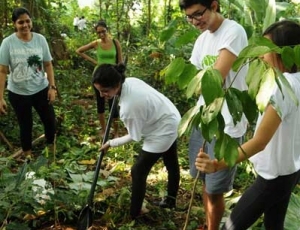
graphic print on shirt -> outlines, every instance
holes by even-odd
[[[203,59],[202,61],[202,65],[203,69],[205,69],[214,65],[217,59],[217,56],[210,55],[206,55]]]
[[[37,54],[32,54],[27,58],[25,62],[19,62],[16,67],[12,76],[12,80],[17,83],[17,82],[21,82],[25,81],[29,79],[34,79],[42,77],[43,75],[42,71],[43,71],[42,65],[42,61],[40,57],[41,56],[35,55]]]
[[[34,55],[30,56],[27,60],[28,66],[32,68],[35,73],[39,73],[42,69],[42,61],[38,55]]]

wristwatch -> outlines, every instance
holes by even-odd
[[[57,87],[55,85],[51,85],[50,87],[49,85],[49,89],[57,90]]]

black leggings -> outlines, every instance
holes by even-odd
[[[291,194],[291,193],[299,180],[300,174],[300,169],[299,171],[289,175],[281,176],[271,180],[267,180],[259,176],[258,176],[252,186],[250,186],[242,196],[233,210],[230,216],[221,230],[245,230],[252,226],[260,216],[264,213],[264,224],[266,230],[284,230],[284,221],[285,217]]]
[[[49,104],[48,97],[48,87],[35,94],[31,95],[19,95],[12,92],[8,90],[8,97],[11,104],[16,114],[18,120],[20,131],[21,146],[23,151],[27,151],[32,149],[32,128],[33,124],[32,113],[32,107],[34,107],[40,118],[44,126],[44,130],[46,139],[48,144],[52,144],[54,141],[54,136],[56,131],[55,122],[55,115],[53,105]]]
[[[172,145],[166,152],[162,153],[152,153],[141,150],[137,158],[135,163],[131,169],[132,183],[132,189],[131,202],[130,215],[134,218],[140,214],[141,209],[143,201],[145,196],[146,190],[146,183],[147,177],[150,171],[153,166],[158,160],[161,156],[166,167],[168,172],[168,183],[167,188],[168,196],[176,198],[179,186],[180,177],[180,173],[178,160],[177,153],[177,145],[175,141]]]

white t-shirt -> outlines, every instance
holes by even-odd
[[[226,49],[235,55],[238,56],[240,52],[244,47],[248,45],[248,41],[246,33],[243,27],[233,20],[225,19],[221,25],[216,31],[212,33],[208,30],[204,31],[198,38],[195,43],[190,60],[192,64],[196,66],[199,70],[204,69],[208,67],[213,65],[219,53],[222,49]],[[232,137],[237,138],[242,136],[245,134],[247,127],[247,121],[245,116],[243,116],[241,121],[235,125],[234,124],[226,103],[224,103],[222,110],[222,114],[224,118],[225,122],[225,132]],[[246,67],[240,71],[233,84],[232,87],[236,88],[242,91],[247,89],[247,87],[245,79],[248,68]],[[228,87],[236,75],[234,71],[231,70],[226,78],[225,85],[224,87]],[[204,105],[205,103],[202,95],[200,95],[198,102],[199,105]]]
[[[278,114],[281,119],[281,123],[270,141],[264,150],[251,157],[250,160],[253,164],[256,171],[260,176],[266,179],[273,179],[279,176],[292,174],[300,169],[300,112],[298,107],[288,94],[286,89],[282,83],[283,89],[283,96],[276,84],[272,97],[269,101]],[[292,87],[300,103],[300,72],[294,74],[284,73],[284,74]],[[256,127],[258,127],[264,115],[263,113],[258,119]]]
[[[76,16],[73,21],[73,26],[78,26],[79,19],[80,18]]]
[[[82,19],[79,19],[78,24],[77,23],[78,26],[79,31],[80,30],[84,30],[86,27],[86,19],[84,18],[80,18]]]
[[[150,152],[157,153],[164,152],[169,149],[178,136],[178,127],[181,117],[179,112],[173,103],[165,96],[146,83],[139,79],[130,77],[132,78],[126,78],[123,84],[119,102],[120,108],[120,118],[126,127],[131,138],[135,141],[139,141],[143,139],[143,150]]]
[[[9,66],[10,72],[8,79],[8,85],[7,87],[11,92],[22,95],[32,95],[38,92],[47,87],[49,83],[45,75],[44,69],[43,62],[53,60],[46,40],[44,36],[40,34],[33,32],[31,41],[27,42],[22,41],[17,37],[15,33],[5,38],[2,43],[0,49],[0,64],[5,66]]]

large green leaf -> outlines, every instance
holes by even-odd
[[[201,117],[204,124],[208,124],[209,123],[217,117],[218,113],[222,112],[221,111],[224,100],[224,98],[222,97],[218,98],[217,98],[211,103],[207,106],[203,106],[202,117]]]
[[[201,125],[201,131],[204,138],[206,140],[209,142],[211,142],[214,137],[219,133],[218,126],[218,122],[216,118],[212,120],[211,119],[210,123],[207,124],[203,123]]]
[[[189,125],[187,130],[186,131],[186,132],[190,132],[192,128],[195,128],[193,127],[199,128],[201,125],[202,120],[201,119],[201,115],[203,107],[202,105],[200,108],[199,114],[198,112],[191,120],[190,125]]]
[[[218,123],[218,129],[219,131],[216,136],[218,139],[220,135],[224,130],[225,128],[225,121],[221,113],[219,113],[217,117]]]
[[[228,166],[231,167],[235,165],[238,157],[238,149],[239,145],[237,141],[226,134],[225,133],[225,138],[229,139],[227,141],[226,151],[224,157],[224,159]]]
[[[276,21],[276,1],[274,0],[268,0],[268,4],[266,8],[265,17],[263,23],[263,31],[264,31],[272,24]]]
[[[207,55],[203,58],[202,63],[202,65],[204,69],[206,69],[213,66],[216,63],[218,56],[214,55]]]
[[[280,49],[272,43],[268,39],[264,38],[261,38],[257,39],[253,39],[256,41],[254,41],[255,43],[250,45],[246,47],[240,52],[239,57],[256,58],[261,56],[264,54],[272,52],[280,52]]]
[[[294,57],[295,59],[294,58],[295,63],[299,69],[300,67],[300,45],[298,45],[294,47]]]
[[[256,120],[258,113],[258,109],[255,100],[250,97],[247,91],[243,91],[241,95],[241,99],[243,107],[243,111],[247,119],[250,124],[254,124],[254,123]]]
[[[259,111],[263,112],[265,109],[265,108],[269,102],[271,95],[274,89],[275,83],[276,85],[275,78],[275,72],[273,68],[268,68],[263,74],[262,79],[258,93],[256,97],[256,103],[258,107]]]
[[[282,50],[281,57],[284,65],[287,69],[291,69],[292,65],[293,66],[295,62],[295,56],[293,48],[289,47],[290,46],[286,46],[282,48]]]
[[[191,98],[194,94],[199,95],[201,92],[201,82],[202,78],[205,73],[205,70],[201,70],[201,72],[200,70],[189,83],[186,91],[187,95],[187,98]]]
[[[284,229],[287,230],[292,230],[299,229],[299,224],[300,214],[299,209],[300,211],[300,194],[298,193],[299,194],[292,193],[291,196],[289,203],[288,208],[285,219],[284,225]]]
[[[253,38],[248,42],[251,43],[242,50],[233,64],[232,69],[236,72],[244,65],[248,62],[251,62],[259,57],[267,53],[273,52],[280,53],[281,51],[282,50],[268,39],[263,37],[258,37],[260,38]]]
[[[179,77],[177,83],[180,89],[187,87],[187,85],[191,82],[193,78],[196,74],[198,70],[197,69],[193,64],[189,63],[187,64],[186,64],[183,71]]]
[[[224,137],[227,135],[223,132],[225,131],[221,132],[220,133],[219,138],[216,139],[215,148],[214,146],[214,151],[216,159],[218,159],[219,162],[221,160],[224,159],[224,156],[226,149],[228,139]]]
[[[224,91],[222,87],[223,81],[223,79],[219,71],[214,69],[207,69],[204,74],[201,81],[201,89],[204,100],[206,105],[208,105],[213,102],[216,98],[223,97],[224,93]]]
[[[240,91],[235,88],[229,88],[226,93],[225,96],[229,111],[233,119],[234,124],[235,124],[236,126],[237,122],[241,121],[241,119],[243,115],[243,107],[241,99],[241,91]]]
[[[223,135],[225,127],[225,122],[223,117],[221,113],[219,112],[215,118],[208,124],[206,124],[203,122],[201,123],[202,133],[203,137],[209,142],[211,142],[211,141],[214,137],[218,139],[221,136],[219,135]],[[202,114],[202,111],[201,112]]]
[[[173,83],[177,81],[180,75],[181,75],[185,68],[185,60],[181,57],[175,59],[163,70],[162,70],[160,74],[163,75],[165,75],[165,80],[167,84]]]
[[[190,123],[194,116],[200,112],[200,107],[198,104],[187,111],[183,116],[179,124],[178,132],[179,136],[180,136],[185,133]]]
[[[269,39],[265,37],[260,36],[258,37],[254,37],[250,39],[249,40],[249,46],[252,46],[265,47],[269,48],[269,51],[266,52],[275,52],[280,53],[281,49],[276,45]],[[260,57],[258,56],[265,53],[258,53],[260,55],[257,56],[251,56],[254,57]],[[253,52],[250,52],[250,54],[255,54],[257,51]],[[247,51],[246,53],[248,53]]]
[[[266,68],[266,67],[262,60],[258,59],[254,59],[249,65],[249,68],[246,77],[246,82],[248,86],[248,92],[249,96],[253,99],[255,99],[258,91],[262,76]]]
[[[216,140],[215,149],[214,147],[215,157],[219,160],[225,159],[224,160],[229,167],[235,166],[238,155],[238,147],[239,145],[237,141],[228,135],[224,133]]]

